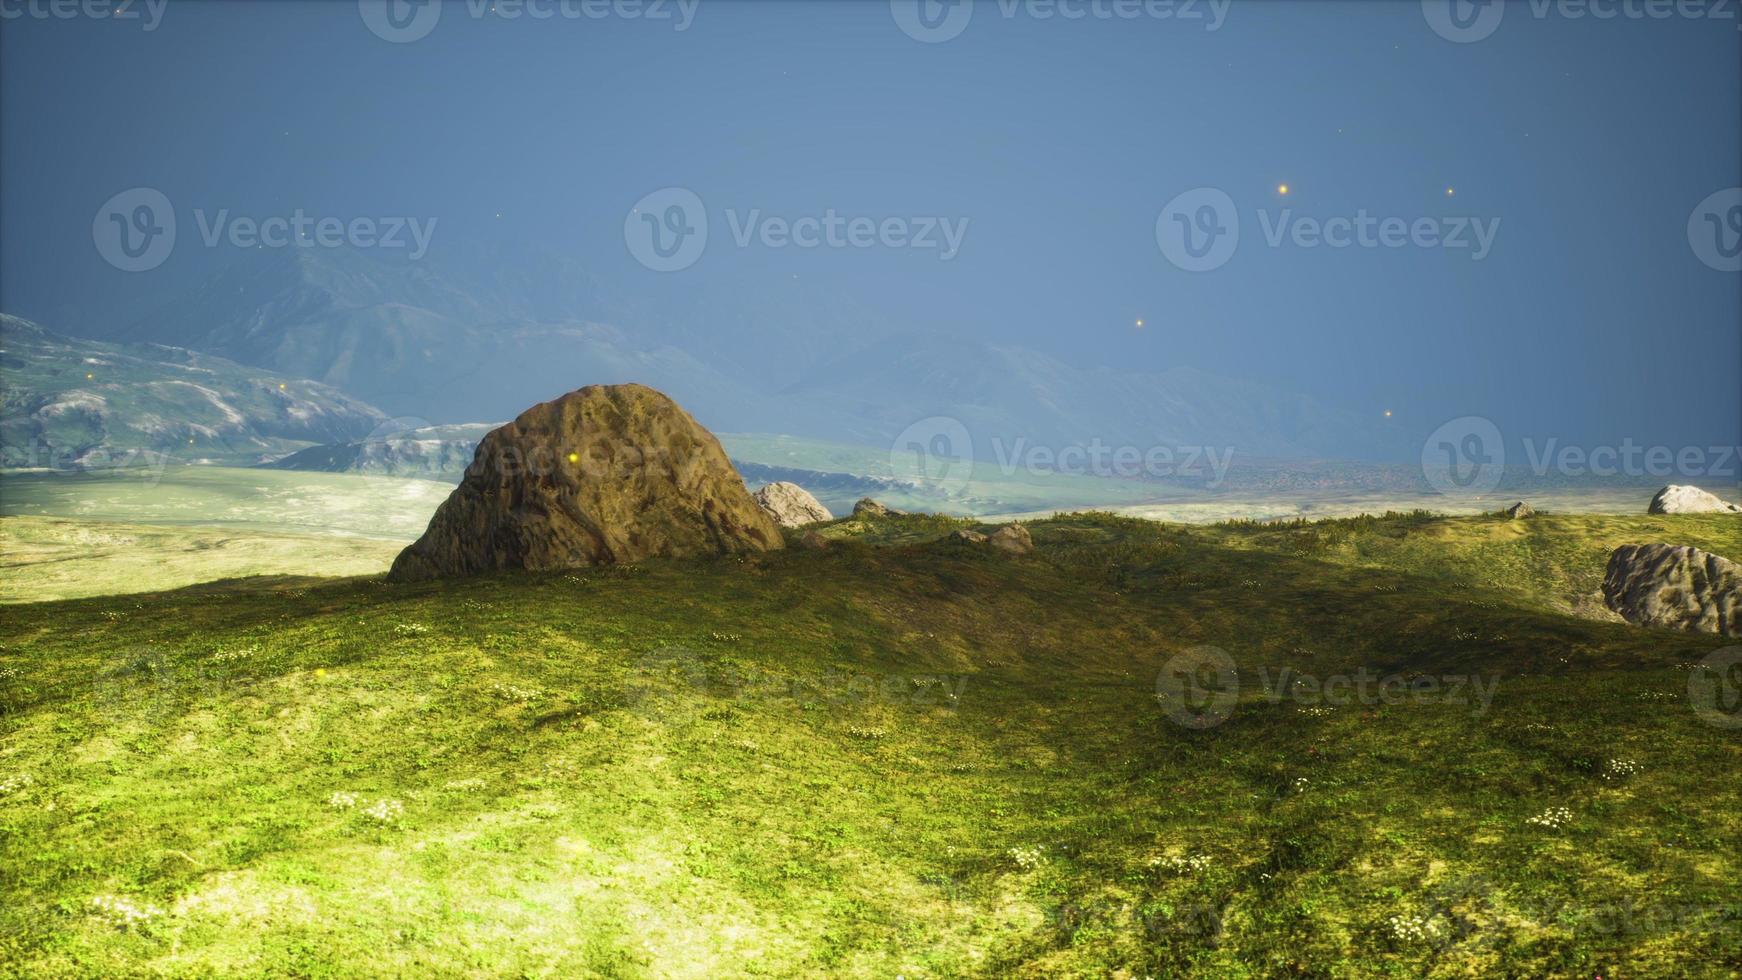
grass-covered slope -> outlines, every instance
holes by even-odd
[[[370,579],[246,582],[154,595],[12,607],[0,626],[0,971],[22,975],[1081,976],[1729,976],[1742,969],[1742,731],[1701,720],[1689,695],[1718,690],[1698,664],[1725,641],[1569,617],[1554,609],[1562,580],[1581,588],[1597,541],[1635,531],[1602,518],[1555,518],[1518,533],[1487,519],[1394,518],[1295,528],[1181,528],[1086,515],[1033,524],[1038,553],[1018,560],[935,539],[956,524],[932,517],[837,525],[835,546],[737,559],[400,587]],[[1156,697],[1177,681],[1178,655],[1207,644],[1225,651],[1238,670],[1183,689],[1223,710],[1198,712]],[[1437,687],[1368,689],[1267,696],[1281,669],[1322,682],[1359,672]],[[1736,523],[1663,519],[1664,535],[1742,554]],[[1472,557],[1516,554],[1522,540],[1540,566]]]

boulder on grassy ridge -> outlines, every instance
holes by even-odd
[[[1630,623],[1733,636],[1742,635],[1742,565],[1688,546],[1661,544],[1637,544],[1618,547],[1611,555],[1602,589],[1606,605]]]
[[[1693,486],[1681,485],[1664,486],[1653,498],[1648,506],[1648,513],[1657,514],[1742,513],[1742,507],[1727,502],[1708,492]]]
[[[1025,555],[1033,552],[1034,547],[1030,533],[1025,526],[1015,523],[1010,523],[997,528],[987,539],[991,546],[1012,555]]]
[[[753,498],[781,527],[796,528],[807,524],[833,520],[833,514],[811,494],[796,484],[782,481],[768,484],[755,491]]]
[[[753,499],[716,439],[667,396],[639,384],[589,386],[533,407],[483,438],[460,484],[436,512],[423,536],[397,556],[389,580],[414,581],[508,569],[542,570],[636,561],[652,557],[680,557],[778,549],[784,542],[774,522]]]
[[[826,550],[830,545],[829,539],[814,529],[803,533],[799,539],[800,546],[812,550]]]
[[[1530,518],[1535,516],[1537,512],[1525,502],[1519,501],[1502,511],[1508,518],[1513,520]]]
[[[867,497],[859,500],[854,506],[853,513],[854,518],[869,517],[901,516],[904,512],[886,506],[871,498]]]
[[[951,541],[970,544],[984,544],[988,542],[988,537],[983,533],[969,529],[959,529],[952,532],[950,536]]]

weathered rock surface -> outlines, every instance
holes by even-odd
[[[854,507],[853,514],[854,518],[867,517],[901,516],[904,512],[886,506],[871,498],[867,497],[859,500]]]
[[[970,544],[984,544],[988,542],[988,537],[983,533],[969,529],[959,529],[952,532],[950,536],[951,541]]]
[[[988,541],[991,546],[1013,555],[1025,555],[1033,552],[1034,547],[1030,533],[1026,527],[1019,524],[1012,523],[1001,526],[989,536]]]
[[[397,556],[388,579],[414,581],[508,569],[542,570],[635,561],[653,557],[679,557],[777,549],[784,545],[778,527],[752,497],[716,439],[668,397],[640,384],[589,386],[533,407],[484,437],[459,486],[439,508],[423,536]]]
[[[1602,589],[1606,605],[1630,623],[1733,636],[1742,635],[1742,565],[1688,546],[1661,544],[1637,544],[1618,547],[1611,555]]]
[[[833,514],[811,494],[797,484],[782,481],[768,484],[755,491],[752,498],[782,527],[795,528],[812,523],[833,520]]]
[[[1520,501],[1507,508],[1503,512],[1508,518],[1513,520],[1530,518],[1535,516],[1537,512],[1525,502]]]
[[[1648,513],[1656,514],[1742,513],[1742,507],[1729,503],[1702,489],[1685,485],[1669,485],[1660,490],[1652,499],[1648,507]]]

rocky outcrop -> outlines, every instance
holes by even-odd
[[[1618,547],[1611,555],[1602,589],[1606,605],[1630,623],[1731,636],[1742,635],[1742,567],[1728,559],[1685,546],[1662,544],[1637,544]]]
[[[997,528],[987,539],[991,546],[1012,555],[1026,555],[1033,552],[1034,547],[1030,533],[1026,527],[1020,524],[1010,523]]]
[[[955,542],[976,545],[986,544],[988,540],[987,535],[970,529],[959,529],[951,532],[950,539]]]
[[[777,526],[751,496],[716,439],[668,397],[643,385],[589,386],[533,407],[484,437],[459,486],[439,508],[423,536],[396,558],[388,579],[413,581],[510,569],[542,570],[636,561],[653,557],[681,557],[776,549],[784,544]]]
[[[1537,512],[1525,502],[1519,501],[1504,510],[1503,514],[1509,519],[1516,520],[1534,517]]]
[[[1742,513],[1742,507],[1727,502],[1708,492],[1693,486],[1681,485],[1669,485],[1660,490],[1652,499],[1648,507],[1648,513],[1661,514]]]
[[[796,484],[789,482],[774,482],[759,488],[753,495],[754,500],[780,527],[797,528],[807,524],[833,520],[833,514],[811,494]]]
[[[853,511],[853,518],[900,516],[905,512],[886,506],[871,498],[866,497],[859,500],[855,505]]]

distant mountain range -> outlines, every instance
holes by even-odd
[[[1403,459],[1414,449],[1398,428],[1287,391],[1183,368],[1149,374],[1077,367],[1042,352],[903,330],[838,297],[782,283],[725,297],[692,295],[626,296],[604,288],[573,262],[531,249],[433,253],[420,262],[350,250],[293,247],[257,250],[188,296],[114,332],[117,338],[185,347],[287,375],[311,378],[423,425],[511,418],[527,406],[589,383],[642,382],[666,392],[716,431],[779,433],[882,446],[915,422],[937,415],[962,421],[980,458],[1026,446],[1232,447],[1240,454],[1290,458]]]
[[[387,419],[379,410],[329,386],[236,363],[220,357],[162,345],[108,343],[65,337],[21,318],[0,314],[0,464],[10,467],[68,467],[141,463],[157,457],[249,463],[315,444],[362,437]]]

